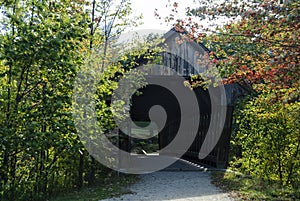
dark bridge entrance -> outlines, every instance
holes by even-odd
[[[142,133],[151,137],[146,140],[142,140],[138,139],[133,136],[128,136],[120,132],[120,148],[128,152],[137,152],[146,154],[150,152],[162,155],[172,156],[177,152],[184,153],[182,157],[183,158],[214,167],[223,168],[227,166],[228,160],[231,130],[231,126],[234,100],[243,94],[247,93],[247,89],[236,83],[225,86],[226,97],[217,93],[211,97],[208,91],[200,87],[197,88],[192,91],[187,87],[182,90],[186,90],[196,94],[199,112],[190,107],[187,111],[183,111],[176,97],[167,89],[157,85],[149,85],[139,91],[143,93],[138,96],[133,96],[130,114],[132,120],[141,126],[146,126],[150,123],[149,112],[150,108],[156,105],[160,105],[165,111],[167,116],[166,121],[155,121],[156,126],[148,127],[148,131],[135,130],[131,129],[131,133]],[[162,63],[165,68],[160,72],[152,71],[147,78],[153,81],[147,83],[156,83],[155,81],[163,81],[166,85],[161,86],[174,86],[183,87],[184,83],[175,76],[173,71],[187,79],[192,75],[198,75],[204,72],[209,68],[204,56],[208,56],[210,52],[203,44],[187,41],[177,43],[181,38],[181,34],[176,31],[176,29],[172,29],[164,35],[166,47],[166,51],[162,53],[161,58]],[[161,151],[170,144],[177,138],[176,135],[183,119],[188,122],[193,122],[193,126],[185,129],[184,134],[188,139],[192,134],[194,141],[187,149],[185,146],[184,151],[180,147],[167,151]],[[204,142],[215,149],[203,154],[207,157],[198,157]],[[222,130],[214,133],[209,131],[209,125]],[[198,123],[196,120],[195,116],[199,117]],[[183,117],[183,112],[188,114]],[[197,126],[198,130],[193,131]],[[218,87],[214,88],[218,92]],[[160,132],[155,134],[155,130]],[[182,139],[183,143],[186,140]]]
[[[140,89],[141,95],[136,95],[132,97],[132,104],[130,112],[131,118],[141,129],[134,128],[131,130],[132,136],[126,135],[120,132],[120,148],[128,152],[143,154],[155,153],[155,154],[172,156],[177,150],[173,150],[167,153],[160,151],[173,141],[178,131],[181,121],[181,109],[177,99],[168,89],[155,85],[149,85],[141,90]],[[197,122],[198,128],[197,134],[192,144],[182,157],[182,158],[186,159],[209,166],[223,168],[227,166],[228,162],[229,147],[230,139],[232,114],[233,110],[231,105],[218,106],[221,107],[226,107],[227,110],[225,124],[220,139],[214,139],[219,142],[212,151],[205,158],[200,160],[198,156],[200,150],[207,135],[207,133],[211,120],[216,121],[219,114],[211,114],[211,98],[208,91],[198,87],[194,92],[197,98],[200,112],[200,119],[198,123]],[[146,129],[142,129],[150,123],[149,112],[150,108],[156,105],[159,105],[164,108],[167,115],[167,118],[165,122],[153,122],[157,125]],[[166,83],[171,85],[178,84],[183,85],[182,81],[177,80],[176,77],[168,76],[153,76],[148,79],[163,79]],[[149,139],[139,139],[134,136],[139,134],[148,135]],[[231,92],[232,86],[230,85],[225,87],[227,92]],[[186,130],[185,136],[191,135],[190,130]],[[183,118],[188,118],[193,119],[193,115],[197,114],[192,114]],[[187,86],[185,90],[190,90]]]

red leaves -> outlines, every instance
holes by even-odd
[[[212,62],[215,64],[218,64],[220,62],[218,60],[214,58],[213,60],[212,58]]]
[[[245,65],[243,65],[238,68],[242,71],[249,71],[249,68]]]
[[[226,25],[225,28],[227,29],[231,29],[232,27],[232,25],[230,24],[228,25]]]
[[[196,13],[191,13],[192,17],[187,17],[184,21],[180,20],[178,24],[190,31],[192,36],[197,36],[196,41],[202,43],[205,35],[202,32],[210,33],[211,30],[201,27],[193,21],[203,15],[208,15],[213,18],[223,13],[227,16],[240,16],[240,20],[233,20],[217,31],[212,30],[215,34],[207,40],[211,43],[218,56],[226,59],[219,61],[215,58],[215,52],[212,52],[205,58],[213,64],[218,64],[225,70],[224,75],[229,77],[223,81],[228,83],[244,81],[251,84],[264,88],[279,88],[283,89],[296,83],[298,88],[300,83],[298,82],[300,75],[299,63],[300,59],[300,47],[299,43],[300,37],[299,33],[300,25],[299,21],[295,13],[298,11],[298,5],[294,4],[290,4],[278,5],[276,0],[265,1],[255,4],[250,4],[245,1],[239,1],[239,5],[225,2],[212,6],[200,6]],[[177,7],[177,2],[172,6]]]

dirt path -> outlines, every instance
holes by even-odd
[[[211,184],[211,180],[208,172],[200,171],[161,171],[145,175],[141,175],[141,180],[130,188],[130,194],[126,194],[118,198],[107,199],[104,201],[117,201],[121,200],[126,201],[161,201],[165,200],[180,201],[208,201],[212,200],[219,201],[232,201],[233,199],[228,197],[227,193],[223,193],[217,188]],[[179,166],[183,166],[180,163]]]

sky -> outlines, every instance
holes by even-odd
[[[138,27],[134,28],[134,30],[143,29],[158,29],[168,31],[172,26],[165,23],[163,19],[161,20],[157,19],[154,15],[155,8],[156,9],[157,9],[159,14],[163,15],[161,16],[166,16],[170,13],[171,9],[170,7],[166,7],[166,4],[168,4],[168,0],[132,0],[132,5],[133,13],[137,14],[137,15],[141,13],[143,14],[143,20],[144,24]],[[185,7],[189,6],[193,8],[193,0],[177,0],[178,4],[179,4],[178,17],[183,18],[185,15]]]
[[[159,20],[154,14],[155,9],[157,9],[159,14],[163,16],[161,17],[169,16],[172,8],[165,6],[175,1],[178,3],[178,13],[175,19],[185,19],[185,8],[189,7],[191,8],[195,8],[199,6],[199,2],[195,4],[193,0],[131,0],[132,4],[133,14],[139,15],[142,13],[144,18],[142,20],[144,24],[140,26],[133,28],[134,31],[137,31],[145,29],[153,30],[161,30],[166,32],[172,28],[172,25],[168,25],[168,24],[164,22],[164,19]],[[221,26],[229,22],[229,18],[220,18],[217,20],[204,20],[199,23],[205,27],[211,26],[210,28]],[[224,0],[215,0],[215,2],[219,2]]]

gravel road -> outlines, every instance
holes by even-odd
[[[162,201],[166,200],[181,201],[208,201],[212,200],[219,201],[232,201],[233,199],[228,197],[227,193],[223,193],[217,188],[211,184],[211,180],[208,172],[198,171],[162,171],[140,176],[141,180],[130,188],[130,194],[125,194],[120,197],[116,198],[107,199],[104,201],[149,201]]]

